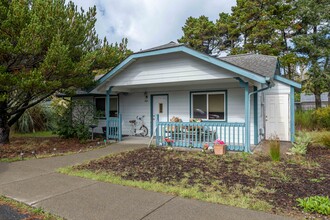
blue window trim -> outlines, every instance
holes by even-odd
[[[192,95],[198,93],[215,93],[219,92],[220,93],[224,93],[225,101],[225,112],[224,117],[225,115],[225,120],[208,120],[202,119],[204,123],[205,122],[217,122],[215,121],[223,122],[227,122],[228,120],[228,91],[226,90],[206,90],[202,91],[190,91],[189,106],[189,115],[191,119],[193,117],[192,112]]]
[[[150,97],[150,136],[154,135],[153,134],[153,97],[158,96],[167,96],[167,121],[169,121],[169,104],[170,106],[169,99],[169,94],[151,94]]]

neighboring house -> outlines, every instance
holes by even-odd
[[[253,54],[240,55],[215,58],[199,52],[183,45],[172,42],[168,44],[134,53],[113,69],[99,79],[97,85],[87,93],[78,98],[88,99],[94,102],[98,110],[104,113],[95,131],[102,132],[102,127],[106,127],[107,138],[115,138],[121,140],[122,135],[129,135],[131,125],[130,121],[139,116],[145,115],[144,122],[149,131],[148,136],[155,135],[157,145],[166,145],[164,138],[168,137],[174,146],[191,147],[201,147],[206,142],[211,145],[215,139],[222,139],[227,145],[229,150],[244,151],[249,152],[251,144],[256,145],[262,140],[275,136],[284,141],[293,141],[294,133],[294,88],[301,89],[300,84],[281,77],[277,57]],[[184,122],[170,122],[172,117],[179,117]],[[188,122],[192,118],[202,119],[202,122]]]
[[[296,103],[296,106],[298,109],[307,110],[315,109],[315,95],[311,94],[309,94],[301,93],[300,98],[300,103]],[[324,107],[328,106],[328,92],[326,92],[321,94],[321,106]]]

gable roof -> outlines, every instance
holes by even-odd
[[[111,77],[112,77],[139,58],[154,56],[173,53],[182,52],[214,65],[228,70],[234,72],[240,76],[245,77],[254,81],[261,83],[265,83],[269,81],[275,74],[278,67],[278,62],[276,56],[270,56],[254,54],[247,54],[230,56],[218,58],[213,57],[190,48],[182,44],[176,43],[172,41],[170,43],[148,49],[144,50],[134,53],[127,58],[109,72],[100,78],[97,82],[97,86],[101,84]],[[294,82],[294,87],[298,84]]]

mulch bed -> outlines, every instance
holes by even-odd
[[[82,142],[77,139],[65,139],[58,137],[14,137],[10,139],[10,144],[5,144],[7,145],[0,146],[0,159],[8,158],[6,159],[21,157],[22,152],[24,158],[30,157],[34,157],[33,152],[35,152],[35,155],[38,157],[45,155],[58,155],[70,152],[79,152],[88,150],[95,147],[99,147],[104,146],[103,139],[88,140],[84,142]]]
[[[184,151],[180,152],[167,150],[158,148],[147,148],[123,153],[100,160],[92,161],[89,163],[75,167],[78,169],[85,169],[96,172],[103,171],[112,173],[126,180],[147,181],[155,181],[166,184],[173,185],[185,179],[188,187],[193,186],[198,186],[201,191],[209,190],[211,186],[215,190],[221,190],[211,183],[220,182],[229,188],[237,183],[245,186],[242,190],[243,193],[251,193],[254,188],[262,186],[265,189],[273,189],[272,193],[266,190],[258,192],[255,197],[261,200],[266,201],[273,206],[273,213],[284,213],[288,215],[304,215],[297,207],[296,199],[317,195],[330,196],[330,150],[322,147],[313,147],[309,149],[305,158],[301,158],[298,162],[289,158],[282,159],[280,162],[272,162],[268,156],[260,155],[254,155],[242,156],[238,154],[227,155],[224,157],[217,157],[213,155]],[[305,214],[305,217],[316,217],[324,219],[328,219],[328,217],[315,214]],[[315,166],[316,162],[320,166]]]

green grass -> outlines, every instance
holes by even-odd
[[[187,186],[184,182],[180,183],[176,183],[173,185],[165,184],[153,181],[138,181],[126,180],[114,175],[110,173],[102,172],[97,172],[97,173],[86,170],[77,170],[73,167],[59,168],[57,171],[61,173],[95,180],[105,182],[127,186],[135,187],[143,189],[152,191],[165,193],[186,198],[191,198],[214,203],[222,204],[244,208],[246,208],[263,211],[269,211],[273,208],[268,202],[263,201],[256,198],[250,193],[243,194],[244,186],[237,184],[228,189],[226,186],[221,187],[221,191],[212,191],[214,190],[206,191],[200,191],[199,187],[195,186],[191,187],[187,187]],[[256,192],[266,190],[263,188],[254,189]],[[222,183],[213,183],[217,185]]]
[[[48,220],[65,220],[61,217],[57,216],[45,211],[41,208],[37,208],[29,206],[23,203],[17,201],[0,195],[0,205],[4,204],[14,208],[15,209],[16,209],[20,212],[26,213],[32,215],[37,215],[43,219]]]
[[[39,131],[41,132],[29,133],[16,133],[12,132],[12,137],[58,137],[58,135],[52,133],[52,131]]]

